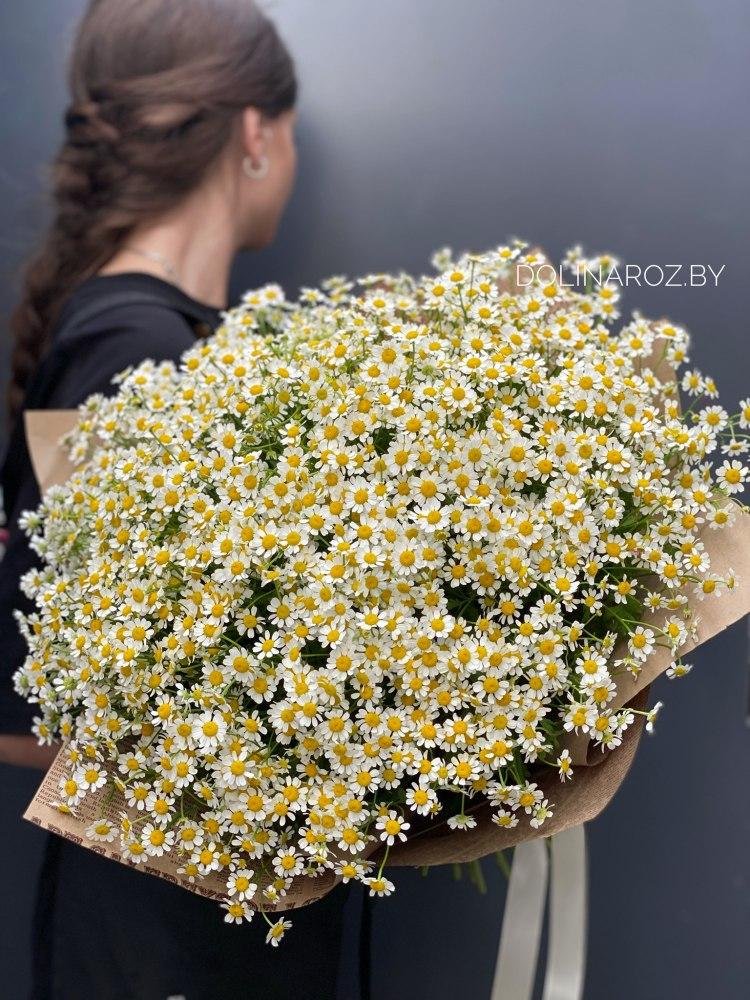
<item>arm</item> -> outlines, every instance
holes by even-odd
[[[0,734],[0,763],[9,765],[47,770],[51,764],[59,748],[59,744],[45,745],[39,745],[35,737],[31,735],[12,735]]]

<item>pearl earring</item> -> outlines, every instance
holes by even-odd
[[[255,180],[265,177],[268,171],[269,161],[267,156],[263,154],[258,168],[254,166],[250,157],[246,155],[242,161],[242,169],[246,176]]]

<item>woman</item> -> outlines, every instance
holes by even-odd
[[[10,539],[0,570],[0,640],[4,654],[0,715],[0,760],[45,767],[50,755],[28,735],[33,711],[13,692],[11,677],[26,653],[12,611],[29,605],[19,590],[19,576],[36,561],[16,523],[21,511],[39,502],[25,444],[20,411],[25,408],[70,408],[93,392],[112,393],[111,376],[145,358],[176,360],[198,338],[210,332],[225,307],[231,262],[237,250],[261,248],[272,240],[293,184],[296,157],[294,139],[296,84],[292,62],[272,23],[248,0],[94,0],[80,26],[71,65],[72,104],[66,116],[66,136],[54,167],[55,218],[42,250],[27,270],[23,296],[11,323],[16,336],[10,402],[13,432],[2,477]],[[263,921],[236,928],[223,924],[217,904],[50,837],[38,891],[35,937],[34,997],[58,1000],[147,1000],[183,996],[191,1000],[239,997],[326,1000],[335,996],[345,889],[340,887],[319,904],[296,914],[294,931],[278,951],[265,945]]]

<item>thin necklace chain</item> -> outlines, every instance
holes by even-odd
[[[125,245],[123,249],[159,264],[165,272],[177,285],[181,284],[179,274],[175,266],[163,255],[156,251],[141,249],[131,245]]]

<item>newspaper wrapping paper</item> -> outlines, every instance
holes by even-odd
[[[625,731],[622,744],[613,752],[603,752],[585,737],[571,737],[567,743],[578,766],[573,781],[562,783],[552,769],[534,777],[543,793],[553,804],[554,814],[539,828],[532,828],[524,815],[514,829],[502,829],[492,822],[490,804],[481,799],[468,810],[477,820],[476,828],[460,831],[450,830],[445,821],[419,828],[415,822],[410,839],[391,848],[387,866],[426,866],[468,862],[540,837],[548,837],[593,819],[606,807],[624,779],[634,758],[643,728],[643,716],[638,716],[636,722]],[[105,811],[115,816],[128,809],[123,796],[106,788],[86,799],[74,818],[53,808],[65,760],[58,754],[23,817],[39,826],[122,863],[129,864],[111,844],[95,844],[85,837],[85,828],[101,814],[103,800],[109,796]],[[42,494],[49,486],[65,483],[74,469],[58,441],[77,424],[78,411],[28,411],[24,412],[29,450]],[[750,612],[750,590],[742,583],[732,591],[706,597],[694,607],[698,630],[679,653],[689,652]],[[738,514],[733,527],[706,531],[703,537],[714,572],[736,571],[743,581],[750,577],[750,516]],[[620,680],[616,704],[642,709],[647,703],[649,685],[676,659],[669,651],[658,646],[634,680],[625,674]],[[270,911],[295,909],[323,897],[341,880],[331,871],[315,877],[295,878],[287,896],[277,905],[264,907]],[[132,866],[166,879],[198,894],[223,899],[222,880],[216,876],[193,884],[177,872],[180,862],[167,856]],[[664,382],[670,379],[671,371],[653,366]],[[370,856],[376,859],[383,854],[381,845],[372,845]]]

